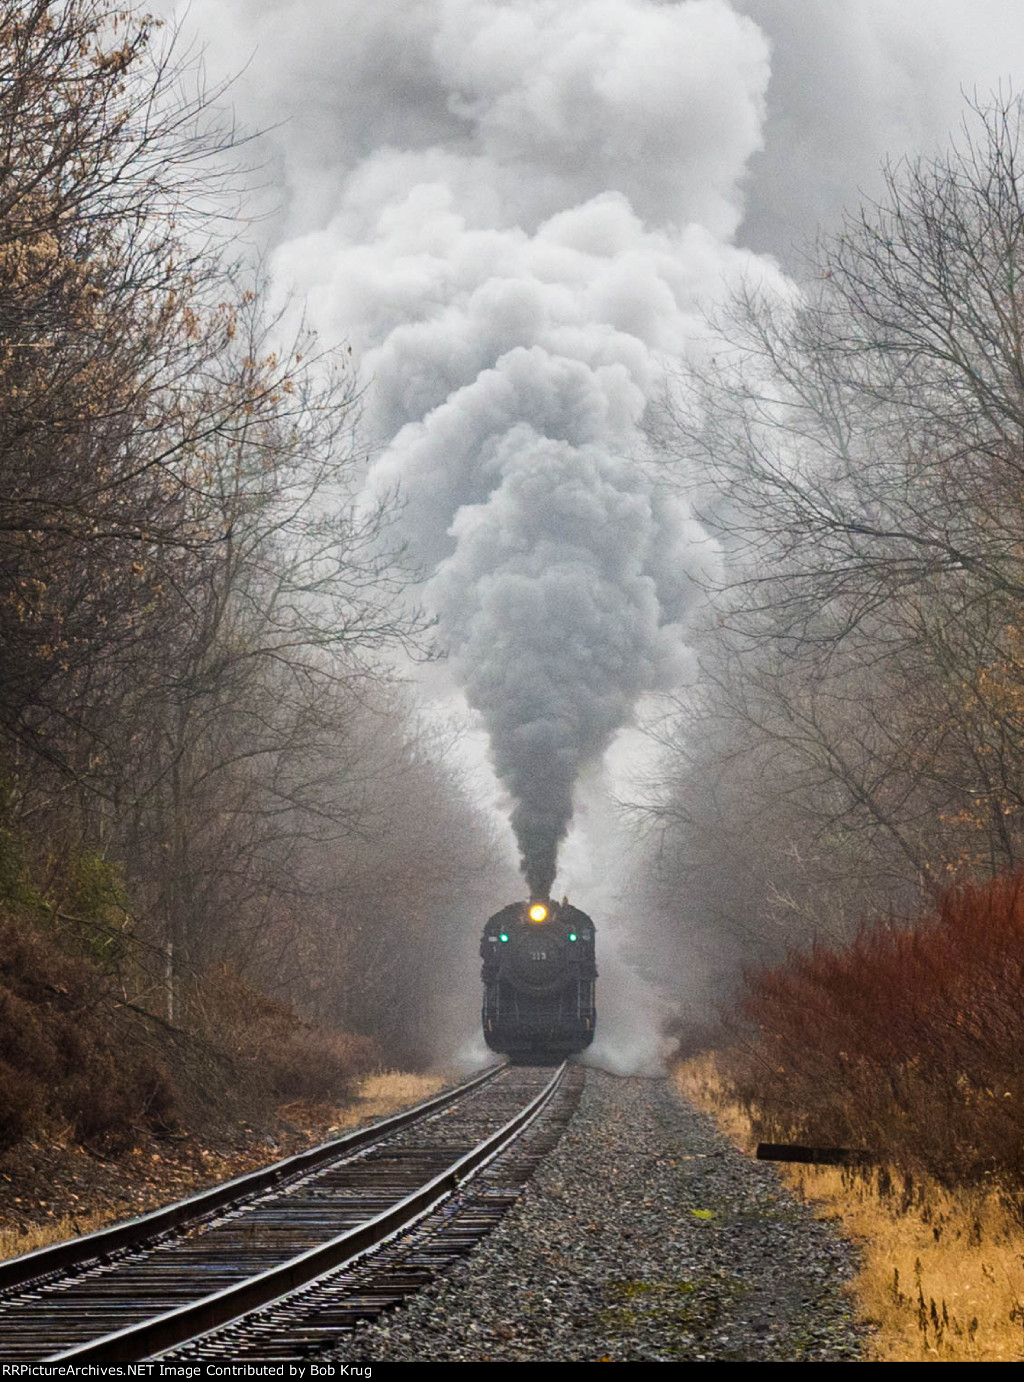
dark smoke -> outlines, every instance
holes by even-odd
[[[654,501],[639,470],[597,442],[576,446],[519,429],[503,438],[502,481],[485,504],[464,511],[455,525],[458,549],[440,568],[434,587],[445,624],[459,649],[457,666],[470,703],[484,715],[496,769],[514,801],[512,819],[531,895],[546,897],[555,878],[558,847],[572,819],[573,788],[582,769],[603,755],[614,733],[629,721],[637,697],[656,686],[670,684],[678,673],[679,637],[676,623],[687,598],[685,571],[659,573],[655,553],[679,552],[684,516]],[[538,385],[549,363],[537,360]]]

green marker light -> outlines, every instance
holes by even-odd
[[[509,940],[509,935],[505,933],[501,933],[499,936],[499,940],[503,943],[507,943]]]
[[[571,931],[568,935],[568,940],[571,942],[575,942],[577,939],[577,933]]]

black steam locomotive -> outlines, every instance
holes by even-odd
[[[520,1063],[556,1062],[589,1046],[594,1035],[596,974],[594,926],[589,916],[568,904],[537,900],[509,905],[487,920],[481,945],[484,991],[482,1018],[486,1045]]]

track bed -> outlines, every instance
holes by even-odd
[[[279,1185],[256,1193],[243,1186],[243,1201],[221,1205],[205,1218],[165,1232],[163,1241],[119,1246],[112,1234],[108,1260],[96,1259],[95,1250],[106,1251],[102,1235],[95,1236],[93,1260],[67,1267],[37,1253],[35,1266],[50,1268],[48,1277],[10,1285],[0,1296],[0,1351],[6,1360],[130,1361],[153,1356],[269,1302],[280,1312],[282,1298],[327,1271],[338,1271],[372,1244],[371,1220],[386,1233],[399,1229],[402,1220],[436,1216],[476,1166],[501,1152],[500,1133],[509,1148],[537,1124],[567,1112],[580,1078],[550,1069],[506,1068],[437,1109],[436,1103],[408,1126],[382,1131],[354,1152],[343,1147],[311,1169],[294,1171]],[[462,1221],[451,1226],[444,1253],[427,1246],[393,1274],[394,1287],[376,1286],[315,1336],[294,1320],[293,1343],[282,1345],[283,1356],[307,1356],[326,1347],[342,1328],[421,1285],[431,1253],[446,1260],[485,1233],[518,1192],[510,1190],[472,1207],[464,1192],[459,1202]],[[267,1327],[265,1314],[257,1332],[264,1357],[269,1336],[290,1325]]]

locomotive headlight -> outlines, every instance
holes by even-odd
[[[529,909],[529,916],[532,921],[537,922],[542,922],[547,918],[548,912],[547,908],[543,904],[535,903]]]

